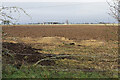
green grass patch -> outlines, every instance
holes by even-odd
[[[53,70],[49,70],[49,68],[45,67],[39,67],[41,66],[33,67],[23,66],[19,69],[18,69],[11,65],[6,65],[8,66],[4,67],[2,75],[3,75],[3,78],[104,78],[106,77],[96,72],[88,72],[76,71],[72,72],[74,71],[61,71]]]

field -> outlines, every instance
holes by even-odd
[[[7,33],[8,35],[6,36],[13,37],[52,37],[56,36],[60,37],[64,37],[74,40],[86,40],[90,39],[101,40],[108,40],[112,39],[113,40],[117,40],[117,38],[118,37],[114,36],[115,32],[116,34],[118,29],[116,27],[101,25],[39,25],[41,26],[37,25],[24,25],[22,26],[9,26],[3,27],[3,31]]]
[[[3,31],[3,78],[105,78],[103,77],[112,78],[117,78],[118,76],[118,62],[117,64],[118,58],[118,27],[115,25],[64,25],[16,25],[12,26],[4,26],[2,27]]]

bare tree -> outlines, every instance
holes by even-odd
[[[25,15],[26,15],[30,17],[26,12],[26,11],[19,7],[11,6],[13,7],[0,6],[0,21],[2,22],[6,22],[6,21],[13,24],[17,22],[21,16],[22,15],[20,15],[22,11]],[[12,14],[17,14],[17,18],[15,15]]]
[[[109,4],[110,10],[112,12],[108,13],[113,17],[119,22],[120,22],[120,0],[112,0],[111,2],[107,0],[108,6]]]

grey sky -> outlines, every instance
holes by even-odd
[[[54,21],[61,22],[65,22],[67,20],[71,23],[92,23],[103,22],[107,22],[114,23],[115,22],[114,18],[113,18],[109,15],[107,14],[111,11],[109,11],[109,7],[107,3],[105,2],[93,2],[89,3],[89,2],[84,3],[78,2],[31,2],[33,3],[29,2],[24,2],[26,3],[22,2],[23,3],[15,2],[10,3],[6,2],[8,3],[3,3],[3,5],[8,6],[17,6],[22,8],[28,13],[32,16],[32,20],[30,20],[27,16],[22,14],[22,15],[19,21],[21,23],[27,23],[34,22],[36,23],[41,22],[39,23],[43,22]]]
[[[1,0],[1,2],[105,2],[107,0]]]

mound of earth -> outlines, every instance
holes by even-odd
[[[17,60],[22,63],[22,61],[24,61],[28,63],[34,63],[40,60],[41,59],[43,59],[47,57],[51,57],[53,56],[49,54],[45,54],[34,51],[37,50],[31,47],[26,45],[27,44],[17,43],[10,43],[4,42],[3,45],[3,51],[4,55],[5,53],[9,52],[9,54],[14,55],[15,60]],[[51,65],[52,63],[52,65],[56,63],[54,61],[50,61],[48,60],[47,62],[49,63],[47,65]],[[43,61],[39,64],[46,65],[46,62],[47,61]],[[7,52],[6,51],[7,49]]]

